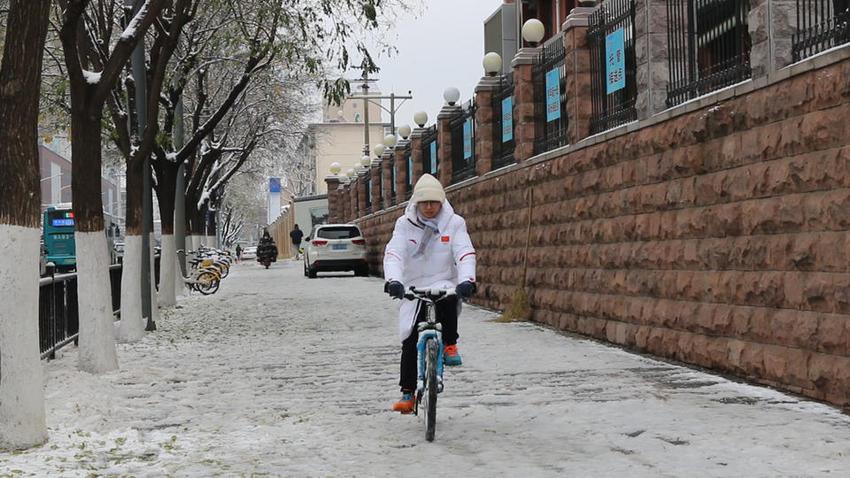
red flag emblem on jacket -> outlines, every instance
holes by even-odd
[[[441,236],[441,242],[444,243],[448,243],[450,240],[450,236]]]

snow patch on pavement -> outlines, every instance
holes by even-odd
[[[847,473],[850,450],[850,417],[828,406],[644,357],[527,323],[495,324],[496,313],[466,306],[460,320],[460,345],[464,366],[446,369],[446,388],[438,403],[436,442],[425,442],[422,418],[394,414],[388,407],[399,395],[395,304],[382,293],[382,280],[340,274],[306,279],[298,261],[280,261],[266,271],[252,262],[235,265],[217,295],[204,297],[194,294],[180,301],[177,309],[164,311],[158,330],[136,343],[119,346],[123,369],[100,377],[79,373],[73,368],[74,348],[48,366],[47,406],[50,443],[17,455],[0,454],[0,476],[18,469],[26,476],[86,476],[90,474],[149,476],[409,476],[541,476],[708,477],[841,476]]]

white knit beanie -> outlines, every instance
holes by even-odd
[[[413,203],[417,203],[425,201],[437,201],[441,203],[445,201],[446,197],[443,187],[436,178],[429,174],[424,174],[416,183],[411,200]]]

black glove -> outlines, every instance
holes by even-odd
[[[397,281],[390,281],[385,283],[384,288],[384,292],[396,299],[404,299],[404,285]]]
[[[469,281],[464,281],[456,286],[456,294],[462,298],[468,298],[476,292],[477,288],[476,284]]]

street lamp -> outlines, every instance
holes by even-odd
[[[363,155],[360,161],[360,166],[365,168],[369,167],[371,163],[371,158],[367,155]],[[376,149],[377,151],[377,147],[376,145]],[[381,146],[383,145],[378,145]]]
[[[545,27],[541,21],[537,19],[530,19],[523,24],[521,32],[523,39],[527,42],[535,46],[542,41],[545,35]]]
[[[354,178],[356,175],[356,170],[353,168],[351,168],[347,170],[347,176],[350,178]]]
[[[396,145],[397,141],[395,134],[389,134],[384,137],[383,143],[386,147],[391,149],[392,148]]]
[[[414,119],[415,125],[416,123],[419,128],[424,128],[425,124],[427,124],[428,118],[428,117],[427,113],[423,111],[419,111],[414,114]]]
[[[401,126],[398,130],[399,134],[402,138],[402,139],[407,140],[411,133],[411,127],[407,125],[403,125],[405,126]]]
[[[460,97],[460,92],[457,88],[453,87],[448,87],[450,88],[446,88],[443,95],[444,99],[449,106],[453,106],[459,101]]]
[[[333,162],[330,166],[329,170],[332,175],[336,176],[340,173],[342,168],[341,167],[340,163],[336,162]]]
[[[373,152],[377,158],[380,158],[383,154],[387,147],[383,144],[378,144],[373,148]],[[366,161],[367,156],[364,156],[363,160]],[[368,165],[364,163],[364,166]]]
[[[498,53],[494,52],[489,52],[484,56],[483,61],[483,65],[486,75],[490,77],[494,77],[498,74],[502,67],[502,58]]]

